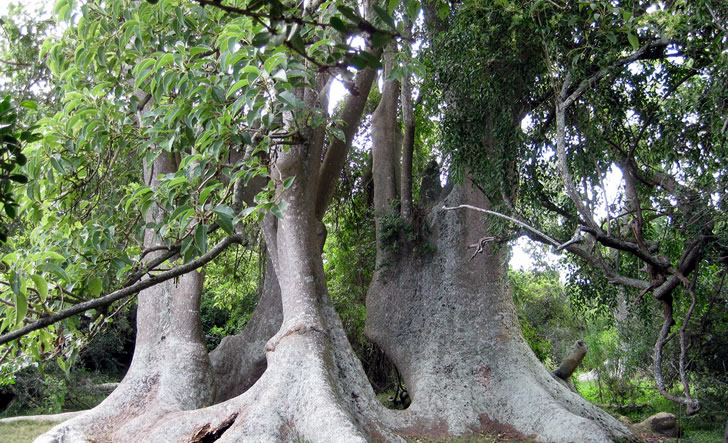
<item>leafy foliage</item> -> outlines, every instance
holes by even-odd
[[[564,286],[560,281],[559,274],[553,269],[543,271],[509,271],[509,280],[524,337],[536,355],[548,369],[555,369],[576,340],[583,339],[586,324],[582,316],[572,309]]]
[[[28,183],[28,177],[21,173],[18,168],[26,164],[27,158],[23,153],[23,144],[35,141],[39,137],[32,132],[34,128],[24,129],[17,129],[18,117],[14,110],[10,100],[10,96],[6,96],[0,103],[0,204],[3,208],[3,212],[0,212],[0,244],[7,241],[6,217],[11,221],[16,217],[19,207],[14,195],[19,187]],[[32,102],[23,102],[23,106],[31,108],[36,105]],[[16,298],[19,291],[17,287]]]
[[[253,3],[162,0],[156,3],[121,0],[100,3],[58,0],[53,7],[54,20],[28,16],[16,7],[6,29],[23,44],[1,46],[5,57],[34,70],[15,70],[3,80],[13,92],[27,79],[39,104],[33,111],[43,136],[26,147],[27,161],[17,173],[28,179],[27,191],[5,210],[16,213],[25,231],[2,251],[1,323],[0,333],[17,330],[30,321],[48,317],[132,284],[146,274],[174,264],[177,254],[186,263],[210,252],[216,240],[256,235],[246,220],[261,219],[268,213],[283,219],[287,208],[281,197],[296,181],[271,168],[276,159],[316,131],[323,131],[327,146],[344,138],[344,132],[324,108],[306,105],[303,90],[314,85],[316,75],[337,76],[356,94],[352,81],[357,70],[379,67],[380,49],[401,34],[402,29],[391,17],[400,2],[390,2],[366,15],[345,2],[331,2],[305,9],[273,0]],[[245,323],[255,303],[260,273],[249,256],[240,270],[239,261],[225,256],[209,267],[206,307],[213,336],[238,331]],[[105,319],[119,308],[106,304],[83,318],[71,317],[46,330],[33,332],[6,348],[0,361],[13,371],[45,358],[59,357],[58,364],[68,369],[80,345],[106,325]],[[161,156],[177,166],[167,173],[142,175],[143,167]],[[144,250],[144,236],[152,233],[163,241],[157,246]],[[351,45],[353,35],[363,36],[368,45]],[[167,260],[147,266],[164,249]],[[259,252],[249,239],[247,256]],[[233,315],[220,324],[219,311]]]

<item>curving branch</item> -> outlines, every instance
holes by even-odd
[[[247,244],[247,236],[240,234],[235,234],[225,238],[206,253],[196,259],[178,267],[153,275],[146,279],[98,298],[72,306],[57,313],[43,317],[28,325],[0,336],[0,345],[13,341],[33,331],[38,330],[85,311],[106,306],[122,298],[136,294],[140,291],[197,269],[208,263],[233,244]]]
[[[340,128],[345,135],[344,140],[335,139],[327,151],[320,169],[318,190],[316,201],[315,212],[318,219],[322,218],[333,196],[340,173],[345,164],[348,152],[359,125],[364,108],[367,102],[370,90],[377,71],[369,67],[355,74],[354,87],[358,91],[358,95],[349,94],[340,117],[344,124]],[[380,56],[382,50],[376,50],[375,55]]]
[[[548,243],[558,248],[563,245],[556,240],[526,223],[509,216],[493,211],[480,208],[471,205],[463,204],[453,207],[443,206],[443,210],[469,209],[495,216],[508,220],[530,231]]]
[[[587,248],[571,240],[562,244],[546,234],[520,220],[497,212],[480,208],[470,205],[461,205],[454,207],[443,207],[442,210],[469,209],[474,210],[502,218],[517,224],[533,234],[528,236],[534,240],[548,244],[560,250],[565,250],[574,254],[585,260],[588,264],[602,271],[611,284],[618,284],[637,289],[646,290],[650,288],[650,284],[643,280],[627,277],[620,274],[611,268],[603,261],[592,255]],[[581,230],[586,230],[583,226]]]
[[[651,55],[653,51],[665,48],[671,42],[665,38],[660,38],[652,41],[643,46],[631,54],[621,58],[608,65],[582,81],[573,90],[569,88],[569,81],[565,82],[565,87],[560,95],[559,100],[564,110],[570,106],[590,88],[596,83],[605,77],[615,69],[625,66],[635,61],[643,59]]]
[[[600,229],[595,221],[591,212],[577,192],[574,183],[574,179],[569,169],[568,165],[566,149],[566,110],[570,104],[566,96],[571,80],[571,74],[567,73],[561,92],[558,97],[556,107],[557,138],[556,143],[557,165],[559,173],[567,194],[575,205],[579,214],[586,222],[589,227],[596,230]]]

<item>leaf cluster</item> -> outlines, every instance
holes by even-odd
[[[0,213],[0,244],[7,241],[7,231],[6,224],[16,217],[19,206],[14,195],[20,185],[25,185],[28,181],[27,176],[21,173],[18,168],[26,165],[27,158],[23,153],[24,144],[36,141],[39,137],[33,132],[34,128],[24,129],[18,128],[18,117],[13,108],[10,96],[6,96],[0,103],[0,204],[3,208],[4,213]],[[32,102],[23,102],[22,105],[29,107],[35,106]]]

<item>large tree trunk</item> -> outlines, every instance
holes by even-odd
[[[210,360],[216,384],[215,404],[227,400],[241,394],[251,387],[260,377],[264,372],[267,366],[265,354],[265,343],[279,330],[282,320],[282,314],[280,288],[273,264],[268,260],[266,266],[263,286],[260,297],[254,313],[241,333],[223,338],[219,346],[210,353]]]
[[[207,351],[203,340],[199,309],[204,275],[198,272],[191,272],[175,280],[169,280],[140,292],[138,296],[137,319],[137,332],[134,356],[130,368],[121,383],[111,395],[98,406],[86,413],[55,427],[35,441],[41,442],[68,441],[146,441],[139,429],[152,424],[161,416],[172,411],[195,409],[212,404],[214,393],[213,380]],[[152,167],[145,167],[145,181],[156,188],[158,175],[176,171],[177,166],[173,158],[164,153],[157,158]],[[151,229],[146,231],[144,243],[146,249],[161,245],[161,241]],[[147,222],[158,221],[162,215],[160,209],[149,210]],[[147,260],[154,260],[162,251],[148,254]]]
[[[367,298],[367,334],[393,361],[405,380],[413,404],[404,412],[403,427],[396,430],[404,436],[441,438],[470,433],[504,433],[514,438],[534,437],[543,441],[608,441],[631,436],[630,431],[615,419],[556,382],[534,355],[523,338],[506,278],[505,247],[490,244],[484,252],[471,260],[472,250],[466,248],[487,234],[487,225],[476,212],[442,211],[442,205],[470,204],[487,208],[489,204],[467,179],[465,185],[456,187],[432,210],[427,220],[432,232],[428,239],[435,252],[418,254],[401,252],[393,262],[377,271]]]

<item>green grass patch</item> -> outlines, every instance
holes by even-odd
[[[60,422],[53,421],[16,421],[18,422],[6,423],[0,423],[0,443],[27,443],[31,442],[40,435],[47,431]]]
[[[594,404],[601,406],[608,404],[621,407],[615,408],[603,408],[614,416],[622,415],[627,416],[632,422],[637,423],[659,412],[667,412],[675,415],[683,436],[678,440],[669,440],[674,441],[693,443],[711,443],[723,441],[727,416],[725,411],[705,407],[696,415],[690,417],[686,416],[684,407],[662,397],[654,386],[654,382],[648,380],[632,381],[628,383],[627,395],[622,396],[620,401],[615,401],[615,397],[608,387],[602,385],[600,394],[600,388],[597,381],[585,381],[577,382],[578,391],[584,398]]]

